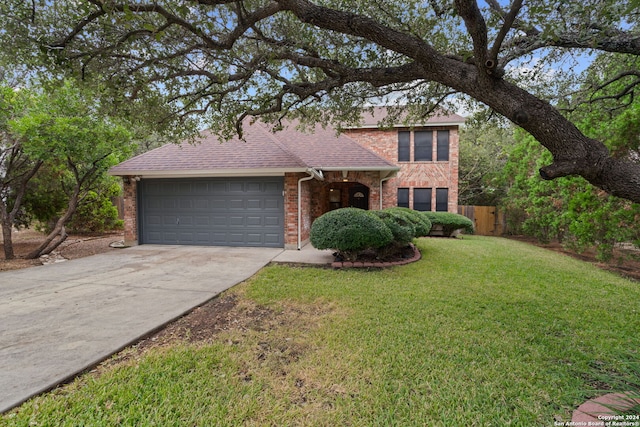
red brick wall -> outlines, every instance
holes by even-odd
[[[383,188],[383,208],[397,205],[397,188],[410,188],[410,206],[413,206],[413,188],[432,188],[432,205],[435,210],[435,188],[449,188],[448,212],[457,212],[458,198],[459,137],[458,126],[437,126],[413,130],[425,129],[434,131],[434,140],[433,144],[434,154],[437,146],[435,138],[437,130],[449,130],[450,143],[449,148],[449,161],[445,162],[432,161],[428,162],[398,162],[398,129],[390,130],[368,129],[354,129],[345,131],[346,134],[365,147],[373,151],[401,168],[396,177],[386,182]],[[410,158],[414,159],[413,133],[410,146]]]
[[[329,201],[329,190],[333,185],[345,183],[342,172],[324,172],[325,181],[321,181],[314,179],[302,182],[301,202],[302,212],[301,242],[304,244],[309,238],[312,223],[317,217],[330,210]],[[285,210],[285,247],[297,247],[298,216],[297,212],[298,206],[298,180],[309,176],[305,173],[287,173],[284,180],[285,196],[284,206]],[[349,172],[347,176],[348,182],[345,184],[354,183],[363,184],[369,188],[369,209],[379,209],[379,186],[380,180],[378,172]],[[348,191],[343,191],[342,196],[348,198]]]
[[[124,237],[126,245],[138,245],[137,212],[137,182],[131,177],[123,177],[123,193],[124,215]]]
[[[285,195],[284,204],[285,217],[284,232],[285,248],[297,248],[298,240],[298,180],[310,176],[305,173],[286,173],[284,179],[284,191]],[[310,189],[307,182],[302,182],[301,203],[302,212],[301,239],[303,243],[308,239],[311,226],[311,220],[310,216],[311,206],[310,199],[311,201]]]
[[[364,185],[369,188],[369,209],[379,209],[379,201],[380,193],[379,189],[380,181],[379,172],[348,171],[346,178],[348,183],[356,183]],[[323,186],[326,195],[325,199],[327,199],[329,189],[333,183],[344,183],[345,178],[341,172],[325,172],[324,174],[325,180],[318,184]],[[341,195],[348,199],[348,194],[346,191]],[[329,209],[325,209],[319,213],[321,214],[325,212]]]

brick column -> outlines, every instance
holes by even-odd
[[[298,206],[298,191],[297,187],[298,179],[305,177],[308,174],[298,173],[285,173],[284,184],[284,191],[285,195],[284,200],[284,213],[285,217],[284,232],[285,248],[290,249],[297,249]]]
[[[130,246],[138,245],[137,199],[137,182],[130,176],[123,177],[124,220],[124,235],[125,245]]]

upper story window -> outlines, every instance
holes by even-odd
[[[432,161],[433,155],[433,131],[415,131],[414,134],[414,161]]]
[[[449,130],[440,130],[436,131],[426,130],[418,131],[398,131],[398,162],[408,162],[413,161],[417,162],[442,161],[449,161],[450,151]]]
[[[402,162],[406,162],[410,161],[410,131],[398,131],[398,161]]]
[[[449,130],[438,130],[437,133],[437,161],[449,161]]]

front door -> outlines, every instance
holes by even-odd
[[[349,206],[352,207],[367,210],[369,209],[369,188],[365,186],[361,185],[357,185],[349,188]]]

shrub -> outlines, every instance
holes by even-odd
[[[405,245],[411,242],[416,235],[416,227],[408,214],[402,211],[385,209],[381,211],[373,211],[371,212],[380,218],[390,230],[393,236],[393,244],[400,245]]]
[[[469,233],[473,233],[473,222],[465,216],[453,213],[445,212],[420,212],[430,220],[432,224],[441,226],[445,236],[449,237],[457,230],[461,229]]]
[[[70,230],[75,233],[101,233],[110,230],[122,229],[125,223],[118,218],[118,213],[117,209],[112,203],[108,195],[103,194],[99,194],[93,191],[89,191],[83,202],[79,205],[68,226]]]
[[[415,228],[415,237],[423,237],[428,236],[430,231],[432,227],[432,222],[425,216],[420,214],[421,212],[413,210],[409,208],[401,207],[394,207],[386,209],[386,211],[395,212],[400,212],[407,216],[412,222]]]
[[[310,239],[312,245],[318,249],[334,249],[345,259],[354,259],[360,251],[370,248],[380,248],[392,242],[393,236],[391,231],[380,218],[370,211],[354,208],[344,208],[328,212],[315,220],[311,228]]]

